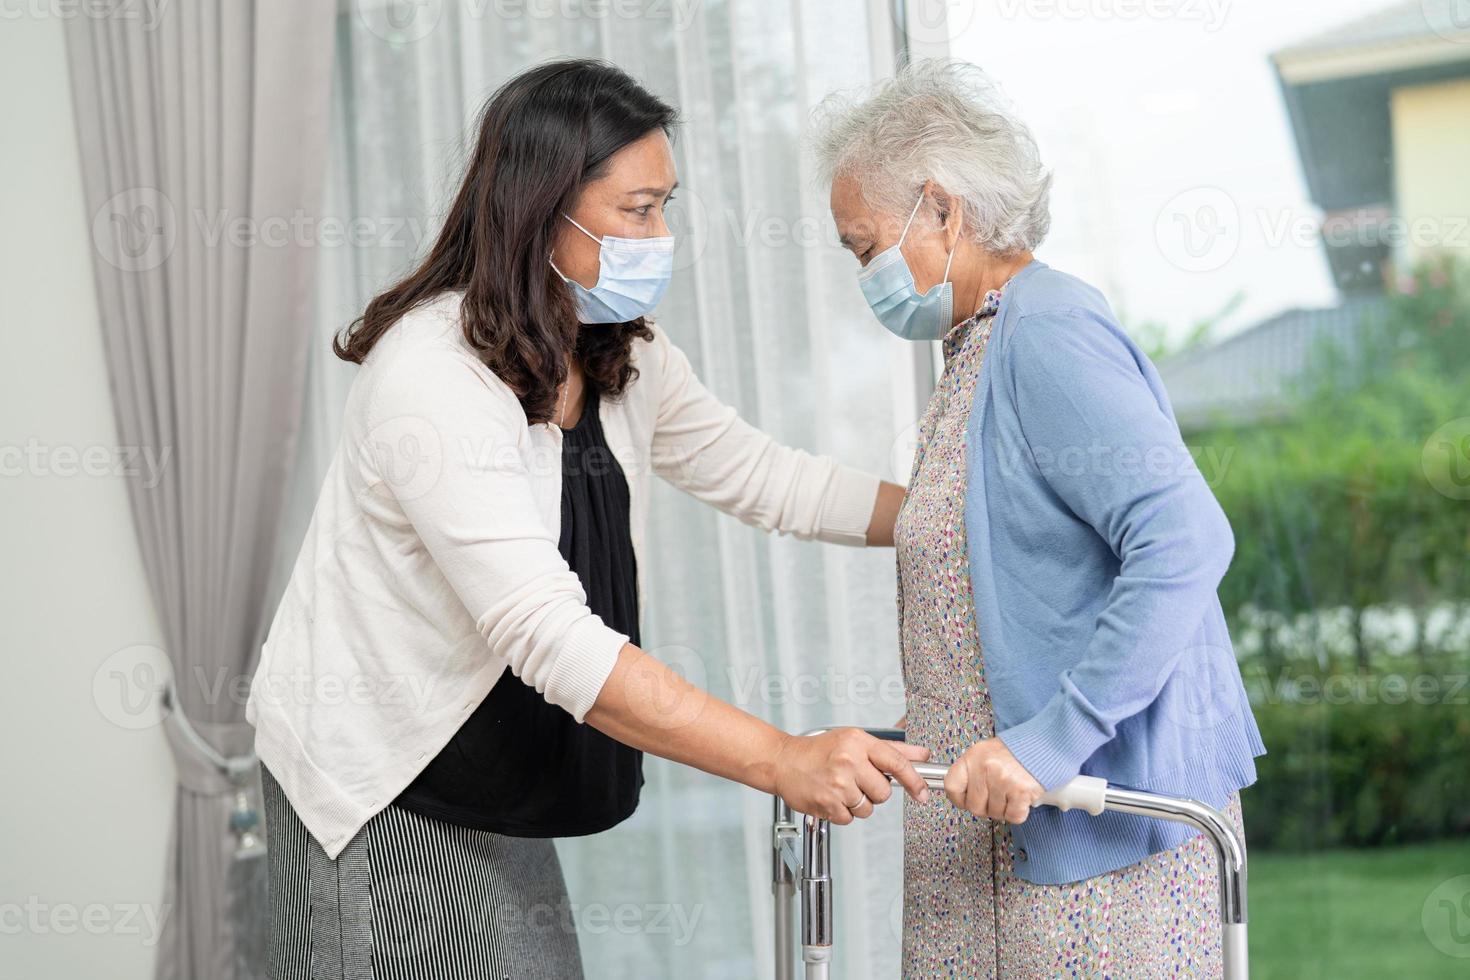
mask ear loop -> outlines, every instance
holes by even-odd
[[[601,239],[594,235],[569,215],[563,213],[563,216],[592,240],[601,244]]]
[[[905,239],[919,208],[923,201],[924,195],[922,189],[919,197],[914,206],[897,244],[900,248]]]
[[[595,242],[602,244],[601,239],[594,235],[569,215],[563,212],[562,216]],[[572,281],[561,272],[549,255],[548,260],[554,270],[564,282],[570,283]]]
[[[922,189],[919,198],[916,202],[897,245],[901,246],[924,198]],[[959,240],[958,235],[954,246],[950,249],[943,278],[941,284],[948,281],[954,255],[957,250]],[[962,219],[962,214],[956,210],[956,215]]]

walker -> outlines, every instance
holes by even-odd
[[[775,797],[772,834],[776,980],[794,980],[792,904],[800,883],[801,956],[807,980],[829,980],[833,943],[833,884],[831,875],[829,821],[802,814],[800,826],[795,821],[792,809],[779,797]],[[1196,801],[1109,787],[1103,778],[1079,776],[1043,796],[1037,805],[1052,805],[1063,811],[1079,809],[1095,816],[1107,809],[1192,825],[1211,839],[1218,857],[1223,970],[1225,980],[1248,980],[1246,892],[1246,857],[1244,844],[1224,814]],[[942,791],[947,766],[931,763],[914,763],[914,767],[930,789]],[[904,741],[904,730],[888,728],[863,728],[867,733],[886,740]],[[803,733],[814,736],[832,730],[823,728]]]

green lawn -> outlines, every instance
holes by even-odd
[[[1470,839],[1369,850],[1340,850],[1305,854],[1251,853],[1248,874],[1248,892],[1252,977],[1256,980],[1338,980],[1342,978],[1409,980],[1470,977],[1470,959],[1449,957],[1431,944],[1422,923],[1426,900],[1439,884],[1460,875],[1470,875]],[[1468,941],[1449,948],[1470,957],[1470,914],[1456,910],[1457,924]],[[1450,910],[1435,902],[1434,914],[1451,915]],[[1440,932],[1442,943],[1449,934],[1447,924]]]

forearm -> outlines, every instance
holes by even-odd
[[[880,485],[867,532],[867,545],[874,547],[892,547],[895,541],[894,530],[897,517],[905,497],[906,491],[902,486],[884,481]]]
[[[624,744],[769,793],[775,791],[775,759],[790,735],[689,683],[676,672],[630,643],[621,649],[618,660],[584,721]]]
[[[1076,773],[1081,764],[1115,735],[1119,724],[1154,704],[1165,685],[1182,669],[1204,681],[1203,696],[1212,696],[1211,685],[1220,683],[1210,660],[1213,650],[1199,641],[1199,632],[1225,567],[1230,535],[1222,514],[1214,523],[1205,508],[1185,509],[1191,516],[1171,528],[1144,518],[1134,522],[1149,544],[1120,546],[1124,559],[1086,649],[1076,664],[1058,678],[1059,690],[1035,716],[997,733],[1023,765],[1048,788]]]

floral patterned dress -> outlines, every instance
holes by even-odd
[[[1216,977],[1221,975],[1216,861],[1211,844],[1202,836],[1118,871],[1068,885],[1037,885],[1013,875],[1013,845],[1008,825],[973,816],[955,807],[939,792],[924,806],[905,799],[903,974],[904,978],[1111,978]],[[935,762],[949,762],[995,731],[970,586],[964,508],[967,479],[965,435],[975,385],[1001,295],[992,290],[976,315],[955,327],[943,341],[945,369],[921,423],[913,473],[896,528],[900,630],[909,740],[932,749]],[[1228,814],[1239,825],[1239,797],[1232,799]]]

